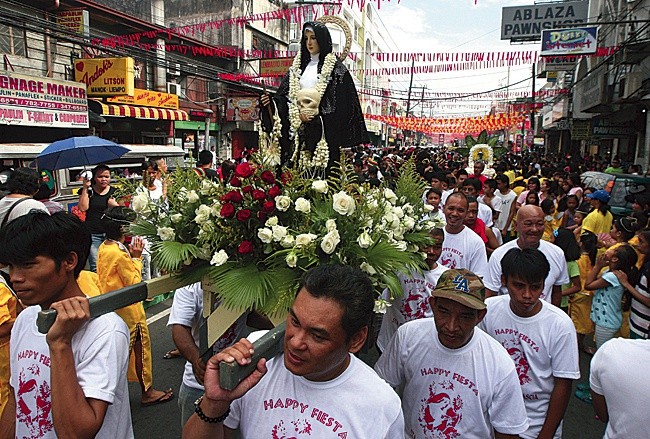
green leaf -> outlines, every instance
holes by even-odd
[[[481,131],[476,142],[476,144],[487,144],[488,139],[488,135],[487,130],[482,130],[484,131]]]
[[[405,198],[410,205],[414,206],[418,206],[422,204],[422,196],[427,187],[427,183],[420,175],[417,171],[413,157],[407,161],[403,163],[400,169],[395,188],[395,193],[398,199]]]
[[[197,257],[199,250],[197,246],[193,244],[176,242],[177,241],[163,241],[152,244],[152,250],[153,260],[160,268],[174,273],[183,267],[183,262],[191,260]]]

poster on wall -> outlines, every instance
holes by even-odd
[[[259,101],[257,97],[240,97],[236,98],[228,98],[226,112],[226,120],[231,122],[242,121],[255,121],[259,120],[259,111],[260,113]]]

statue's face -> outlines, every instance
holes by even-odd
[[[314,32],[310,30],[305,30],[304,35],[306,46],[311,56],[312,55],[316,55],[320,53],[320,48]]]
[[[320,96],[317,90],[312,88],[307,89],[302,89],[298,91],[297,95],[298,105],[300,113],[304,115],[313,117],[319,114],[319,110]]]

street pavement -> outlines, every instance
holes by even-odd
[[[185,361],[180,358],[166,360],[162,358],[166,351],[174,348],[170,330],[165,326],[169,317],[165,316],[148,325],[152,342],[153,364],[153,379],[155,388],[162,390],[171,387],[175,394],[174,400],[167,403],[144,408],[140,407],[140,389],[137,383],[129,383],[133,426],[136,439],[165,438],[181,438],[180,414],[177,403],[177,396],[182,377]],[[572,395],[565,418],[563,429],[563,439],[581,439],[602,438],[605,425],[595,418],[592,406],[579,400]],[[147,309],[147,317],[151,318],[169,310],[172,300],[168,300]],[[580,363],[583,380],[588,380],[588,364],[591,357],[581,352]],[[374,360],[371,355],[369,361]]]

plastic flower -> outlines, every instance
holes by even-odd
[[[349,195],[342,191],[333,196],[333,207],[335,211],[341,215],[349,216],[353,214],[355,210],[355,200]]]
[[[243,201],[243,197],[241,193],[241,192],[233,190],[233,191],[228,192],[223,198],[224,201],[234,203],[240,203]]]
[[[336,220],[334,219],[328,219],[325,224],[326,230],[329,232],[336,231],[337,229]]]
[[[268,227],[270,227],[278,225],[278,220],[277,216],[272,216],[266,220],[265,225]]]
[[[373,275],[377,273],[376,269],[371,265],[366,262],[364,262],[360,264],[360,269],[370,275]]]
[[[254,246],[252,242],[247,240],[243,240],[240,244],[238,248],[238,253],[243,254],[243,255],[252,253],[254,249]]]
[[[280,245],[284,248],[291,248],[294,246],[295,240],[294,236],[289,234],[286,234],[280,241]]]
[[[170,218],[171,218],[172,223],[177,224],[183,219],[183,215],[178,213],[174,214],[172,214]]]
[[[242,221],[247,221],[251,216],[252,212],[248,209],[243,209],[239,211],[236,216],[237,220]]]
[[[286,256],[285,260],[287,264],[290,268],[294,268],[297,266],[298,258],[296,254],[297,253],[291,252]]]
[[[385,300],[380,298],[380,299],[375,300],[375,303],[373,311],[376,313],[385,314],[387,310],[387,308],[391,306],[391,303]]]
[[[397,197],[395,193],[390,189],[389,188],[385,188],[384,191],[384,198],[388,200],[391,204],[396,204],[397,202]]]
[[[263,173],[259,176],[264,183],[269,184],[274,184],[275,182],[275,178],[274,174],[270,171],[266,170],[268,171],[261,172]]]
[[[314,241],[317,237],[317,235],[309,233],[305,233],[307,234],[300,234],[295,237],[295,246],[298,248],[302,248],[306,247]]]
[[[254,174],[254,170],[247,161],[236,166],[235,172],[235,176],[243,178],[247,178],[253,175]]]
[[[311,203],[303,197],[299,197],[295,202],[295,210],[302,213],[309,214],[311,210]]]
[[[368,248],[374,244],[374,242],[369,234],[365,229],[362,234],[361,233],[357,239],[357,242],[361,248]]]
[[[275,198],[280,195],[282,194],[281,189],[277,186],[273,186],[268,190],[268,194],[269,198]]]
[[[266,197],[266,195],[264,191],[262,190],[257,189],[253,190],[251,195],[254,200],[259,201],[264,200]]]
[[[146,211],[148,207],[150,199],[148,195],[144,192],[140,192],[133,197],[131,201],[131,207],[134,211],[138,213],[142,213]]]
[[[222,249],[215,253],[210,261],[210,264],[214,266],[220,266],[224,264],[228,259],[228,254]]]
[[[229,203],[225,203],[221,208],[220,212],[220,216],[224,218],[231,218],[235,213],[235,208],[233,204]]]
[[[188,203],[195,203],[199,201],[201,199],[200,198],[196,191],[192,190],[187,193],[187,199]]]
[[[281,241],[287,234],[287,227],[276,225],[271,227],[273,238],[276,241]]]
[[[258,229],[257,237],[264,243],[268,243],[272,242],[273,237],[273,233],[271,229],[267,228],[260,228],[262,229]]]

